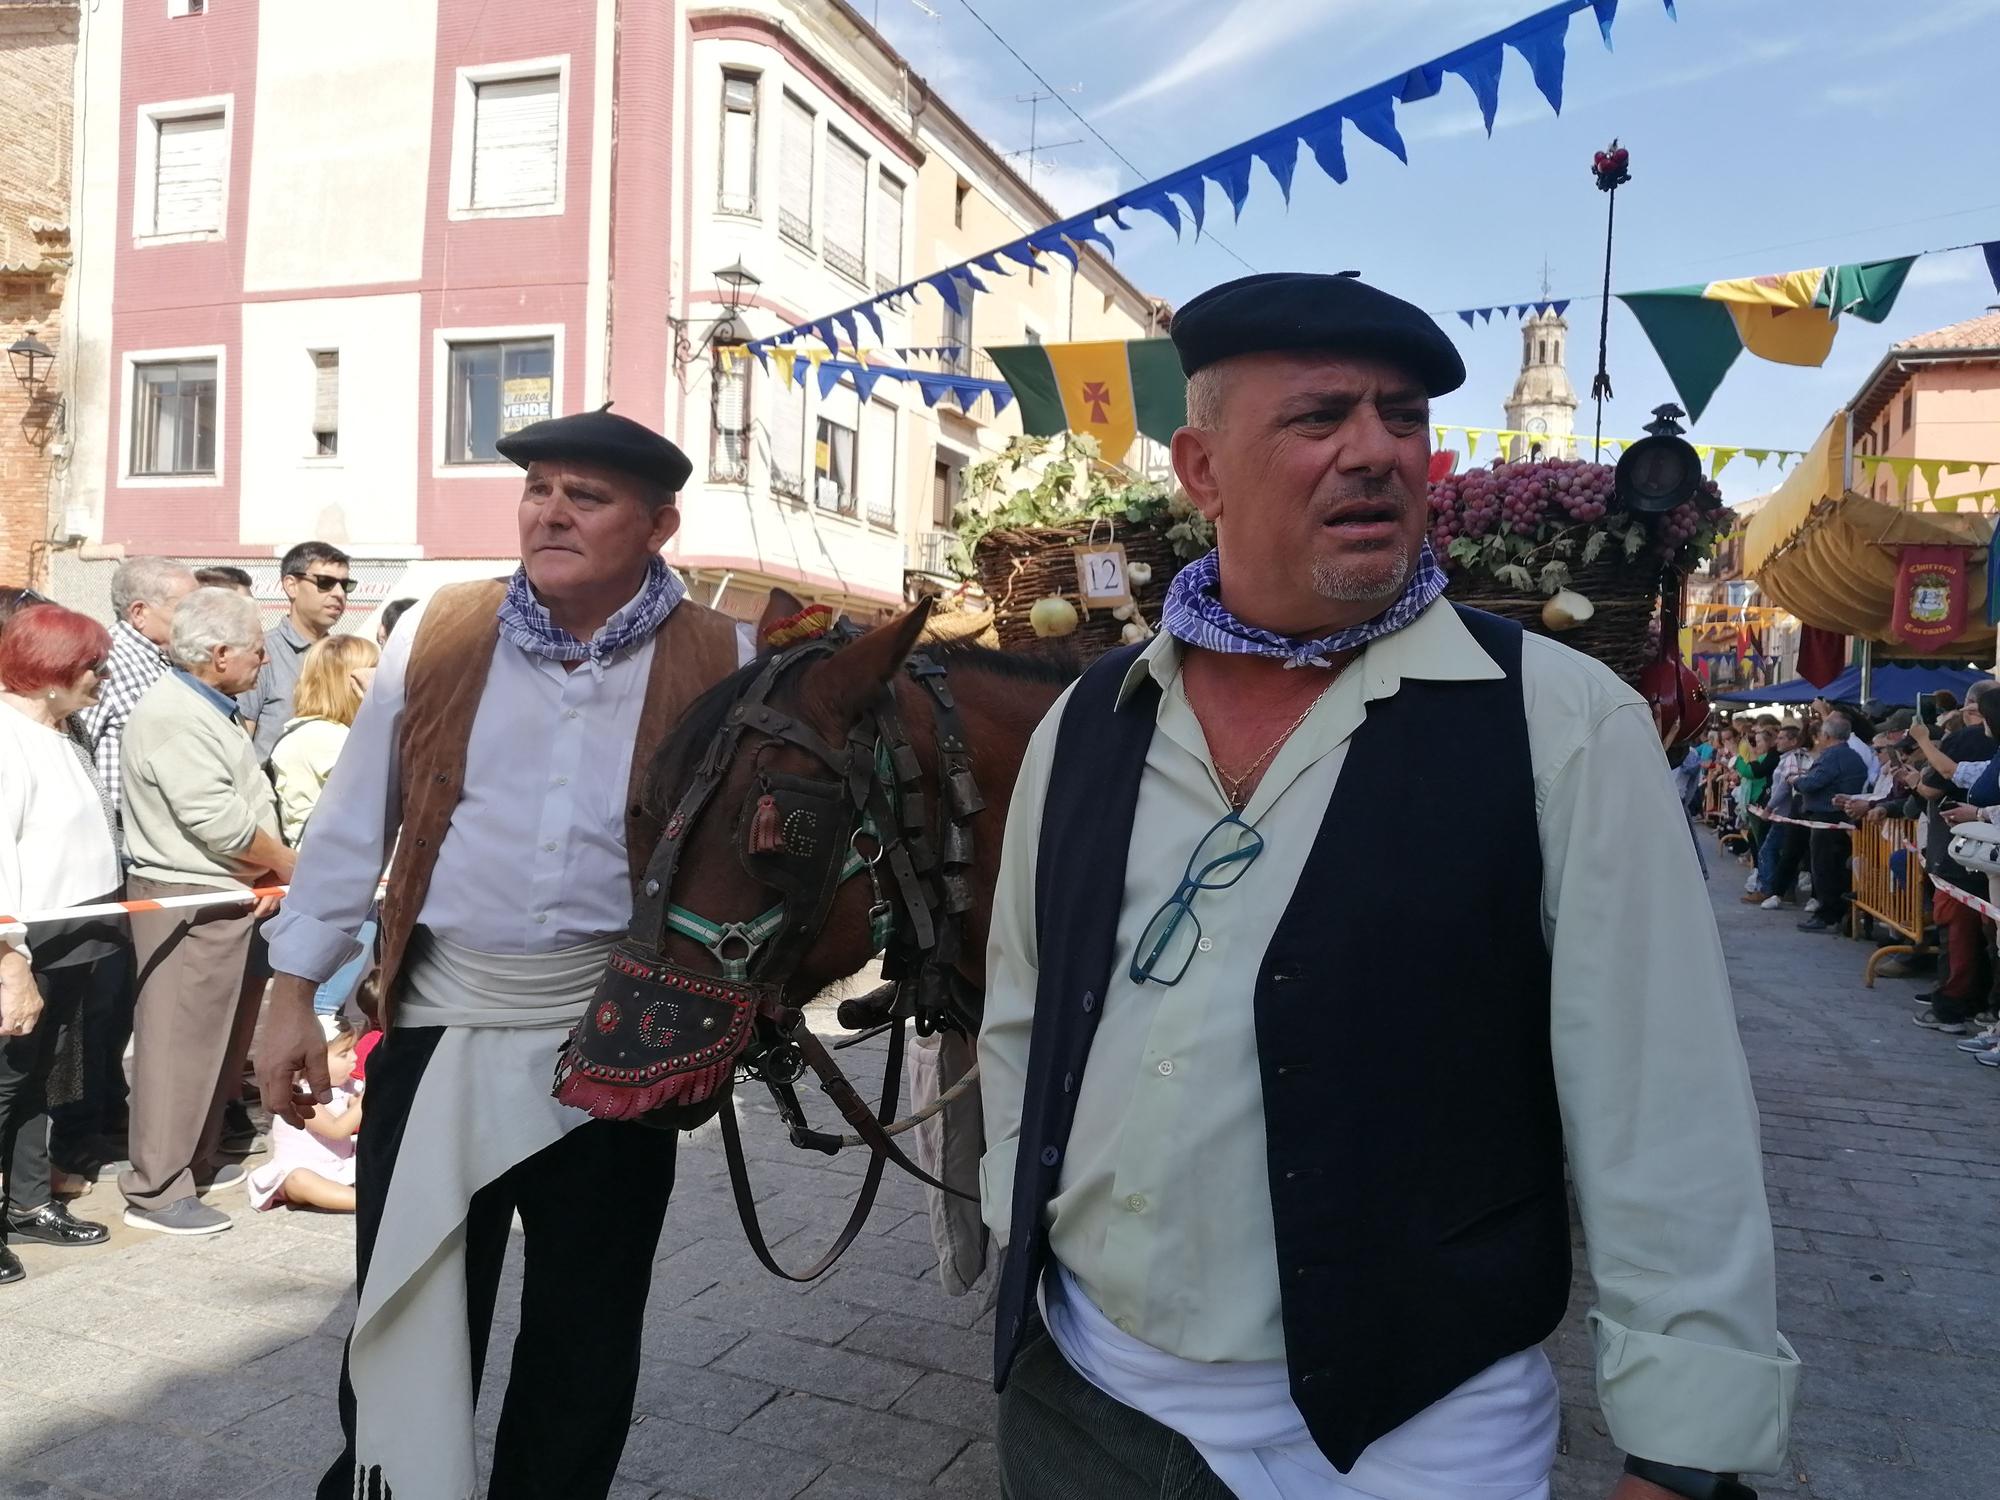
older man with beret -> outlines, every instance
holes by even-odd
[[[1178,478],[1217,531],[1218,549],[1175,579],[1157,638],[1096,663],[1036,733],[1014,795],[992,933],[981,1061],[986,1114],[985,1217],[1005,1244],[996,1333],[1001,1491],[1012,1500],[1173,1496],[1191,1500],[1545,1500],[1557,1440],[1558,1388],[1539,1346],[1563,1318],[1571,1283],[1566,1150],[1599,1297],[1590,1320],[1608,1429],[1631,1457],[1614,1500],[1749,1496],[1735,1473],[1781,1466],[1797,1363],[1775,1325],[1774,1256],[1754,1103],[1713,918],[1647,708],[1610,671],[1558,644],[1450,602],[1426,541],[1430,400],[1463,382],[1459,355],[1423,312],[1350,276],[1261,275],[1190,301],[1171,329],[1188,376],[1188,423],[1172,444]],[[1424,753],[1438,722],[1459,726],[1465,754]]]
[[[734,622],[694,602],[661,558],[691,464],[671,442],[608,409],[539,423],[501,441],[500,451],[527,471],[518,510],[522,565],[509,580],[452,586],[410,611],[393,636],[314,819],[313,835],[270,941],[277,978],[259,1060],[264,1099],[297,1120],[326,1096],[325,1043],[311,1007],[314,988],[351,957],[392,848],[397,851],[381,911],[379,992],[387,1038],[371,1056],[357,1170],[359,1303],[340,1394],[346,1449],[318,1488],[324,1500],[393,1493],[397,1500],[459,1500],[475,1491],[474,1405],[510,1226],[518,1213],[527,1244],[520,1322],[490,1465],[489,1500],[594,1500],[608,1493],[631,1419],[650,1272],[675,1172],[674,1133],[593,1119],[550,1098],[555,1056],[631,918],[633,887],[659,835],[636,795],[655,746],[692,700],[754,653]]]

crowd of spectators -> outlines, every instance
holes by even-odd
[[[1856,829],[1893,819],[1910,834],[1889,856],[1893,880],[1927,884],[1930,931],[1936,950],[1916,962],[1935,965],[1935,985],[1917,998],[1913,1020],[1918,1027],[1961,1038],[1958,1047],[1985,1065],[2000,1068],[2000,961],[1995,921],[1953,891],[1980,903],[1989,900],[1986,874],[1954,860],[1950,847],[1957,828],[1976,819],[2000,825],[2000,682],[1975,686],[1962,706],[1948,691],[1930,695],[1925,705],[1871,715],[1856,705],[1816,702],[1794,720],[1767,714],[1715,722],[1678,770],[1690,813],[1708,825],[1750,869],[1741,900],[1771,912],[1801,907],[1800,931],[1838,935],[1850,926]]]
[[[68,1201],[97,1181],[116,1180],[128,1226],[171,1235],[208,1235],[233,1221],[209,1200],[250,1180],[246,1158],[270,1157],[251,1195],[259,1207],[285,1201],[352,1209],[340,1179],[360,1118],[356,992],[361,965],[331,981],[322,997],[330,1048],[357,1078],[311,1132],[273,1154],[242,1100],[245,1065],[269,973],[259,932],[277,898],[254,894],[285,882],[395,620],[413,601],[399,599],[380,612],[371,636],[337,632],[354,586],[348,557],[333,545],[310,541],[290,550],[279,565],[287,612],[266,630],[250,574],[234,565],[191,569],[161,557],[127,559],[113,576],[109,626],[21,588],[0,588],[0,912],[26,916],[137,901],[168,902],[159,909],[0,924],[0,1285],[26,1275],[12,1240],[80,1248],[105,1242],[107,1226],[72,1212]],[[220,892],[245,898],[223,904],[187,905]]]

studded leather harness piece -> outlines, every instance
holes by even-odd
[[[941,802],[934,828],[922,766],[888,688],[838,746],[771,700],[790,672],[833,653],[860,632],[844,625],[831,634],[776,650],[746,684],[673,809],[637,891],[631,933],[614,951],[595,997],[557,1062],[556,1096],[603,1118],[636,1119],[665,1128],[690,1128],[718,1112],[737,1205],[751,1246],[767,1270],[792,1281],[813,1280],[832,1266],[864,1226],[890,1161],[934,1188],[966,1197],[917,1167],[893,1139],[907,1021],[923,1036],[941,1027],[976,1033],[979,996],[953,968],[962,950],[964,914],[973,906],[971,818],[986,805],[973,776],[963,726],[943,665],[919,652],[904,669],[923,690],[933,718]],[[850,1218],[829,1251],[803,1273],[787,1272],[772,1256],[761,1232],[734,1112],[723,1104],[737,1077],[756,1079],[769,1088],[794,1145],[832,1155],[851,1139],[811,1129],[793,1086],[809,1067],[871,1159]],[[841,885],[864,874],[871,885],[870,932],[895,998],[875,1009],[842,1006],[842,1019],[889,1037],[882,1098],[872,1110],[785,995],[785,986],[819,938]],[[746,869],[779,899],[752,921],[715,922],[670,900],[689,835],[710,806],[740,752],[757,757],[756,780],[735,816],[734,841]],[[668,933],[691,939],[715,957],[716,973],[697,972],[664,956]],[[824,774],[796,775],[762,766],[767,744],[803,750]]]

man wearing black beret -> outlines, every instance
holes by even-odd
[[[1750,1496],[1736,1475],[1781,1467],[1798,1362],[1775,1325],[1774,1254],[1755,1107],[1712,913],[1646,706],[1597,661],[1441,598],[1445,580],[1427,544],[1430,400],[1464,381],[1461,359],[1428,315],[1351,276],[1279,274],[1236,281],[1190,301],[1171,328],[1189,380],[1187,425],[1172,442],[1177,477],[1216,530],[1217,550],[1176,576],[1155,639],[1100,659],[1037,730],[1015,789],[992,923],[980,1058],[985,1112],[984,1216],[1003,1247],[996,1325],[999,1467],[1007,1499],[1546,1500],[1558,1434],[1558,1387],[1540,1345],[1563,1318],[1571,1286],[1566,1154],[1598,1296],[1589,1320],[1606,1425],[1630,1458],[1613,1500]],[[1457,754],[1437,749],[1437,724],[1454,724]]]
[[[489,1500],[601,1500],[612,1484],[635,1399],[646,1295],[675,1168],[675,1133],[593,1119],[550,1098],[554,1058],[631,918],[633,888],[659,836],[637,793],[655,746],[694,698],[755,654],[742,629],[692,600],[659,554],[676,529],[689,460],[671,441],[607,409],[538,423],[500,441],[500,451],[526,471],[518,511],[521,565],[510,579],[450,586],[411,610],[394,635],[314,818],[292,889],[269,933],[276,981],[258,1060],[265,1103],[297,1125],[328,1097],[327,1045],[311,1010],[314,986],[351,957],[391,851],[396,854],[381,909],[375,1022],[390,1029],[369,1060],[357,1159],[359,1304],[339,1394],[345,1449],[318,1489],[322,1499],[459,1500],[476,1486],[473,1407],[510,1226],[518,1213],[527,1246],[519,1329],[489,1468]]]

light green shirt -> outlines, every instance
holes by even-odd
[[[1798,1362],[1776,1327],[1773,1240],[1763,1182],[1758,1119],[1713,914],[1648,709],[1604,666],[1542,637],[1525,636],[1522,677],[1541,840],[1544,933],[1551,952],[1552,1052],[1568,1151],[1599,1301],[1592,1315],[1601,1403],[1614,1441],[1649,1459],[1719,1470],[1768,1473],[1782,1466]],[[1405,629],[1373,643],[1344,671],[1275,758],[1242,814],[1265,838],[1264,850],[1233,888],[1196,897],[1203,941],[1179,985],[1133,984],[1126,967],[1142,928],[1175,888],[1196,842],[1229,808],[1180,680],[1180,645],[1162,633],[1130,668],[1126,693],[1148,672],[1163,690],[1123,872],[1117,951],[1049,1218],[1054,1254],[1119,1328],[1171,1354],[1207,1363],[1284,1357],[1253,1005],[1253,977],[1289,902],[1368,702],[1396,694],[1404,678],[1469,681],[1503,675],[1442,601]],[[980,1058],[988,1151],[982,1164],[984,1218],[1006,1237],[1038,969],[1034,900],[1041,815],[1064,698],[1034,734],[1013,797],[993,918]],[[1478,723],[1442,722],[1408,753],[1448,788],[1451,760],[1481,753]],[[1409,900],[1437,904],[1439,941],[1450,941],[1450,850],[1441,849],[1438,887],[1409,891]],[[1397,1005],[1397,994],[1328,995],[1328,1004]],[[1119,878],[1120,852],[1106,849],[1102,879]]]

